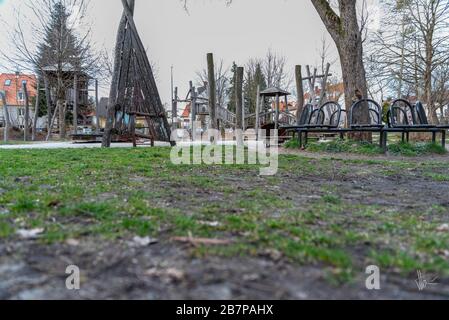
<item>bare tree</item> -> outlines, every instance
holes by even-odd
[[[424,101],[429,112],[430,118],[433,123],[438,123],[437,111],[439,107],[434,86],[441,86],[441,81],[438,85],[437,70],[439,70],[438,78],[441,78],[441,68],[449,63],[449,17],[449,2],[441,0],[412,0],[391,2],[386,0],[381,2],[384,8],[384,14],[382,28],[375,34],[372,58],[378,65],[379,72],[378,77],[383,78],[394,87],[394,91],[397,97],[406,97],[412,93],[419,99]]]
[[[224,61],[220,59],[220,62],[215,64],[216,93],[217,104],[222,107],[225,107],[228,100],[229,86],[229,75],[230,69],[224,65]],[[203,86],[208,80],[208,73],[206,68],[201,71],[197,72],[197,81],[198,86]]]
[[[288,90],[292,86],[293,82],[293,78],[292,73],[288,71],[287,66],[287,59],[286,57],[275,52],[270,48],[265,57],[260,61],[265,79],[268,87],[277,87]]]

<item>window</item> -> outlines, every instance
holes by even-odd
[[[23,92],[18,92],[18,99],[19,101],[23,101],[24,100],[24,96]]]
[[[11,86],[11,82],[13,82],[9,79],[8,78],[5,82],[5,86]]]
[[[26,84],[25,85],[27,84],[27,80],[23,80],[22,83],[22,85]]]

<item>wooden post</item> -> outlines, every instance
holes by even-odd
[[[208,82],[208,89],[209,97],[208,104],[209,102],[210,125],[211,129],[217,129],[216,100],[216,83],[214,65],[214,61],[213,54],[208,52],[207,57]]]
[[[315,67],[314,72],[312,76],[310,69],[310,66],[307,65],[306,67],[309,85],[310,101],[314,106],[316,103],[315,99],[316,97],[315,90],[315,86],[317,73],[317,69]]]
[[[35,105],[33,122],[32,127],[32,136],[31,140],[34,141],[36,141],[36,137],[37,123],[39,118],[40,104],[40,77],[39,79],[38,77],[36,87],[37,85],[37,91]]]
[[[24,129],[24,140],[25,142],[28,141],[29,137],[29,119],[30,115],[29,112],[29,99],[27,87],[26,83],[22,83],[22,90],[24,95],[25,101],[25,110]]]
[[[51,133],[52,127],[52,117],[53,119],[52,110],[52,104],[50,91],[49,82],[47,75],[43,73],[44,84],[46,101],[47,109],[47,131],[48,131],[47,135],[48,137]]]
[[[245,96],[243,93],[242,99],[243,103],[242,108],[242,130],[245,131],[246,129],[246,120],[245,103]]]
[[[326,96],[327,84],[330,68],[330,63],[327,63],[325,74],[322,81],[322,85],[320,97],[320,106],[324,104],[326,101]]]
[[[99,101],[99,86],[98,79],[95,79],[95,107],[96,123],[97,131],[99,131],[100,124],[98,115]]]
[[[196,118],[196,90],[194,86],[192,81],[190,81],[190,85],[191,105],[191,124],[192,136],[192,140],[194,140],[196,135],[196,130],[195,126]]]
[[[237,146],[241,148],[244,144],[243,137],[243,127],[244,123],[243,114],[243,103],[244,105],[243,96],[243,87],[244,71],[244,67],[238,67],[237,69],[235,85],[236,85],[235,91],[236,95],[236,130]]]
[[[278,130],[279,128],[279,120],[280,102],[280,97],[278,93],[276,96],[276,100],[275,105],[276,103],[275,110],[275,130]]]
[[[295,68],[296,90],[297,88],[297,125],[300,125],[300,120],[304,107],[304,90],[302,76],[302,66],[298,64]]]
[[[260,96],[260,85],[258,85],[257,88],[256,107],[256,118],[255,123],[256,139],[258,142],[259,138],[260,120],[261,101]]]
[[[176,130],[178,127],[177,122],[178,124],[178,115],[177,111],[178,105],[177,107],[178,99],[178,87],[175,87],[174,90],[174,96],[172,102],[172,130]]]
[[[77,74],[74,75],[73,90],[73,120],[74,134],[77,134],[78,130],[78,85],[78,78]]]
[[[243,85],[244,69],[243,67],[239,67],[237,68],[236,79],[236,91],[235,89],[236,95],[236,129],[238,130],[242,130],[243,128],[243,117],[242,119],[243,113]]]
[[[9,114],[9,112],[5,95],[3,92],[0,92],[1,100],[2,98],[4,117],[5,121],[4,134],[4,140],[5,142],[9,141],[9,130],[11,126]]]

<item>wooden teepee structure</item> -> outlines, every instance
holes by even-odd
[[[169,142],[171,133],[166,114],[161,101],[149,60],[133,19],[135,0],[122,0],[124,9],[118,32],[115,53],[114,69],[108,106],[108,118],[103,138],[103,147],[110,147],[112,135],[131,138],[139,137],[154,140]],[[136,117],[146,119],[148,134],[136,133]]]

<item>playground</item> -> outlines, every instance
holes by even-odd
[[[218,54],[204,51],[202,80],[175,84],[172,73],[169,104],[162,101],[154,68],[134,20],[135,0],[121,0],[122,5],[106,101],[101,111],[98,79],[69,65],[62,70],[40,67],[36,89],[26,81],[21,82],[24,107],[23,123],[13,123],[13,108],[5,88],[0,94],[2,105],[0,159],[0,299],[24,300],[47,299],[231,300],[368,299],[449,300],[449,173],[447,105],[436,106],[429,92],[390,99],[369,92],[364,70],[353,70],[353,79],[346,74],[360,61],[341,59],[342,79],[333,79],[336,67],[322,59],[320,66],[294,64],[291,82],[265,80],[261,60],[253,65],[234,62],[232,76],[222,76]],[[342,28],[337,36],[327,27],[341,51],[361,53],[362,42],[352,48],[350,39],[361,38]],[[80,272],[80,287],[71,291],[67,286],[67,266],[76,266]],[[345,18],[331,19],[327,1],[312,1],[319,13],[325,11],[323,22],[334,26]],[[276,170],[268,175],[262,174],[261,150],[276,160]],[[369,288],[370,266],[379,271],[380,288]],[[189,162],[174,162],[174,154],[187,150]],[[238,154],[249,157],[255,150],[256,162],[238,162]],[[45,110],[47,122],[43,128],[37,128]],[[268,52],[270,63],[279,63],[279,57]],[[355,3],[352,14],[358,24]],[[350,14],[348,7],[339,14]],[[282,63],[273,70],[284,70]],[[34,91],[34,110],[30,95]]]

